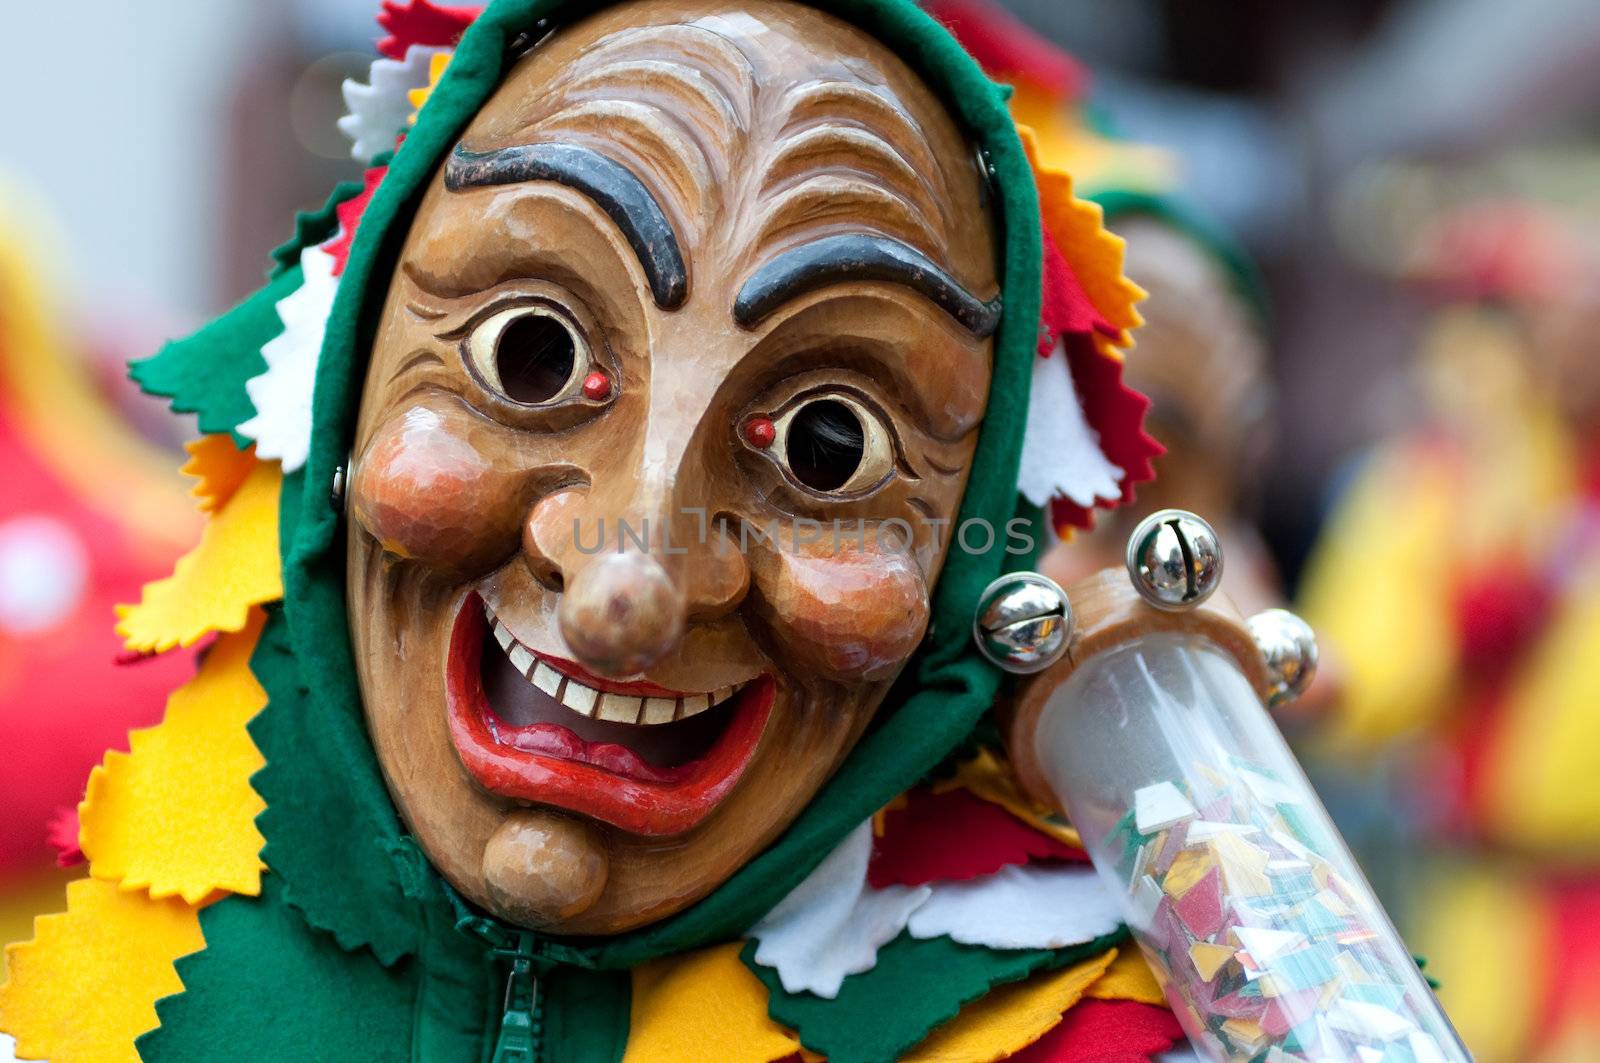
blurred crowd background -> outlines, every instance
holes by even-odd
[[[1149,331],[1129,366],[1156,401],[1157,434],[1173,448],[1148,499],[1201,509],[1239,550],[1229,589],[1252,605],[1292,603],[1318,626],[1329,663],[1315,698],[1284,722],[1312,774],[1480,1060],[1600,1060],[1600,466],[1600,6],[1592,0],[1225,0],[1007,0],[1006,43],[1037,33],[1073,58],[1039,79],[1018,59],[1018,101],[1083,159],[1115,228],[1131,239],[1129,273],[1151,290]],[[8,59],[0,67],[0,625],[0,942],[25,937],[31,913],[55,905],[64,876],[45,837],[52,820],[70,862],[71,808],[100,752],[159,716],[175,662],[117,660],[109,607],[164,570],[197,526],[178,468],[185,430],[125,384],[120,365],[200,323],[257,287],[296,210],[315,208],[335,181],[361,176],[337,127],[345,78],[365,79],[375,36],[373,0],[165,0],[157,6],[83,0],[7,10]]]

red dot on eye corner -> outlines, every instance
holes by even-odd
[[[592,401],[603,401],[609,398],[612,392],[612,383],[610,379],[605,373],[597,371],[589,374],[583,382],[582,389],[586,398]]]
[[[774,422],[770,418],[762,416],[756,416],[747,421],[744,427],[744,434],[748,443],[758,449],[765,449],[771,446],[775,440],[776,434]]]

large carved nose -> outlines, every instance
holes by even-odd
[[[566,587],[559,608],[559,624],[567,645],[586,667],[603,674],[623,677],[645,671],[676,647],[683,634],[686,620],[686,598],[651,554],[606,552],[581,568]]]

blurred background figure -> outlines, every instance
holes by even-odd
[[[113,604],[136,599],[142,582],[165,572],[198,523],[174,471],[173,453],[131,427],[146,411],[120,370],[127,348],[97,354],[75,330],[80,318],[49,287],[54,275],[50,238],[15,193],[0,186],[0,469],[4,469],[0,518],[0,809],[0,943],[26,937],[33,912],[58,903],[64,876],[53,868],[75,860],[77,804],[89,771],[107,746],[123,746],[128,729],[158,721],[167,692],[189,669],[182,657],[117,665],[121,646],[111,627]]]
[[[1483,1060],[1600,1059],[1600,755],[1600,439],[1600,172],[1600,153],[1567,150],[1516,154],[1472,168],[1393,164],[1369,173],[1348,213],[1355,228],[1406,213],[1406,225],[1366,234],[1369,262],[1428,292],[1437,303],[1412,368],[1409,423],[1369,455],[1344,492],[1306,576],[1303,607],[1324,638],[1339,646],[1349,666],[1337,715],[1329,721],[1326,756],[1366,758],[1390,746],[1401,823],[1426,856],[1408,877],[1417,946],[1449,974],[1442,996]]]

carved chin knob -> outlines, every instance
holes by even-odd
[[[604,675],[625,676],[641,673],[672,650],[682,636],[685,621],[683,597],[654,558],[638,553],[611,553],[596,559],[577,574],[562,596],[559,615],[562,634],[569,647],[583,665]]]
[[[535,928],[552,926],[587,911],[602,895],[608,879],[608,861],[603,839],[591,825],[547,810],[526,809],[510,812],[485,846],[482,869],[488,895],[498,913],[518,924]]]

